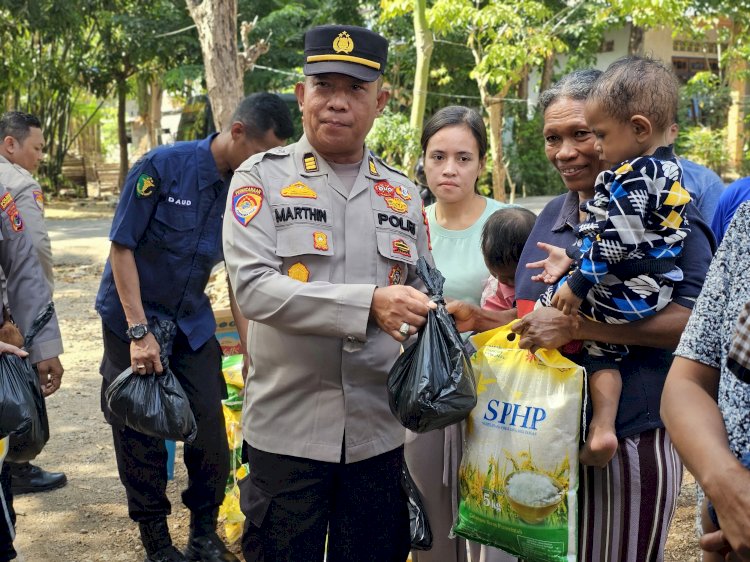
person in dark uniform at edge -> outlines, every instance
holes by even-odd
[[[9,111],[0,116],[0,182],[13,197],[17,207],[25,223],[25,228],[36,251],[51,293],[54,293],[53,263],[50,242],[43,212],[44,202],[42,188],[33,176],[44,157],[45,140],[40,120],[33,115],[16,111]],[[11,474],[11,488],[14,495],[43,492],[59,488],[67,484],[67,476],[62,472],[49,472],[34,464],[27,462],[17,463],[6,461]]]
[[[63,370],[49,366],[59,365],[58,357],[63,351],[58,321],[55,312],[34,338],[33,343],[28,350],[20,350],[24,340],[21,332],[28,333],[35,319],[51,300],[51,293],[34,246],[21,214],[11,194],[0,182],[0,266],[6,277],[6,285],[0,285],[0,304],[4,310],[0,314],[0,353],[9,353],[28,358],[39,374],[40,388],[46,397],[60,388]],[[14,545],[16,515],[14,510],[9,467],[3,462],[8,452],[9,436],[0,439],[0,562],[18,558]],[[5,300],[13,308],[16,325],[5,319]]]
[[[149,327],[150,320],[171,320],[177,325],[177,333],[166,352],[170,367],[187,394],[198,428],[197,439],[183,450],[189,479],[181,499],[190,511],[190,538],[184,555],[173,546],[166,521],[171,508],[165,492],[167,480],[167,451],[163,442],[111,421],[118,471],[126,492],[130,517],[138,523],[147,562],[237,561],[216,534],[217,517],[229,472],[229,452],[220,401],[227,394],[221,373],[221,351],[215,336],[215,321],[205,289],[213,267],[223,259],[221,233],[222,221],[229,182],[233,171],[249,156],[284,144],[294,132],[289,109],[278,96],[259,92],[243,99],[222,132],[199,141],[182,142],[151,150],[132,167],[125,182],[110,232],[111,248],[95,304],[103,322],[102,405],[106,417],[104,393],[111,382],[129,366],[138,374],[161,373],[160,348]],[[247,324],[235,318],[239,327]]]

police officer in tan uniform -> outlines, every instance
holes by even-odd
[[[337,25],[312,28],[305,35],[305,80],[295,87],[306,133],[297,143],[254,156],[237,169],[230,187],[223,232],[226,265],[239,307],[251,323],[248,333],[249,368],[242,423],[252,473],[241,484],[241,507],[247,518],[242,549],[247,561],[322,562],[327,538],[327,561],[406,561],[409,549],[409,525],[405,499],[400,486],[404,431],[388,408],[386,377],[404,341],[424,324],[430,304],[414,271],[419,256],[430,258],[429,237],[418,191],[404,175],[385,164],[364,146],[365,137],[388,100],[388,92],[382,88],[382,74],[386,63],[387,41],[364,28]]]
[[[36,317],[51,300],[51,294],[22,216],[11,194],[0,183],[0,265],[7,278],[6,292],[8,301],[14,312],[14,318],[22,332],[27,333]],[[60,386],[62,371],[61,366],[58,374],[50,365],[59,364],[58,356],[64,351],[56,314],[49,321],[37,334],[28,355],[30,362],[37,367],[40,377],[40,385],[45,395],[55,392]],[[0,440],[0,554],[0,560],[11,560],[17,557],[13,547],[15,515],[13,510],[9,468],[3,460],[7,451],[7,438]],[[7,345],[0,345],[0,353],[13,353],[24,356],[17,348],[9,345],[8,336],[12,331],[3,326],[0,332],[0,341]],[[0,314],[0,326],[3,322],[4,314]],[[4,299],[5,295],[0,294],[0,304]]]
[[[45,140],[40,120],[32,114],[9,110],[0,117],[0,182],[12,195],[20,215],[24,218],[24,228],[30,237],[51,292],[54,292],[53,260],[50,240],[44,218],[44,199],[42,189],[32,174],[36,172],[44,156]],[[28,462],[21,463],[7,463],[10,469],[13,494],[44,492],[64,486],[67,482],[67,476],[62,472],[51,472]],[[62,374],[62,365],[58,362],[55,366],[55,371]]]

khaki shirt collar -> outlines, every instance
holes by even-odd
[[[371,173],[370,164],[371,158],[373,162],[376,170],[379,171],[375,162],[374,157],[365,145],[363,151],[364,157],[360,166],[360,170],[358,178],[350,193],[342,186],[339,179],[328,163],[313,147],[304,134],[296,144],[295,149],[295,164],[300,175],[304,177],[314,177],[326,175],[328,178],[328,184],[338,193],[345,198],[353,197],[363,190],[367,188],[368,184],[359,180],[363,175],[376,180],[381,178]],[[310,162],[311,155],[314,159],[315,169],[306,165],[306,161]]]

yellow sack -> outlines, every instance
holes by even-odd
[[[575,562],[577,550],[577,522],[578,454],[584,370],[554,350],[539,350],[535,354],[518,348],[518,336],[511,331],[509,325],[471,337],[477,351],[472,357],[472,365],[476,374],[478,402],[467,421],[463,458],[459,471],[460,501],[454,532],[462,537],[502,549],[529,562]]]
[[[249,472],[247,464],[243,464],[238,468],[234,474],[234,484],[227,492],[222,504],[219,509],[219,521],[224,522],[224,530],[229,543],[233,543],[240,539],[242,533],[245,517],[240,508],[240,493],[238,481],[245,477]]]

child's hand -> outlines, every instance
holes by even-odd
[[[543,260],[526,264],[526,268],[531,269],[543,268],[542,272],[531,277],[532,281],[539,281],[548,284],[552,284],[558,281],[564,275],[568,272],[574,260],[567,256],[565,249],[541,242],[537,242],[537,246],[549,254],[547,258]]]
[[[573,293],[567,282],[560,286],[553,297],[551,305],[567,315],[575,315],[578,313],[582,300]]]

